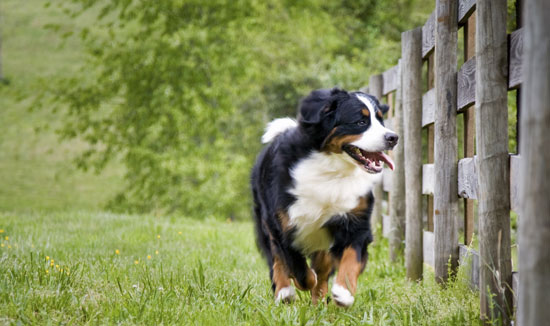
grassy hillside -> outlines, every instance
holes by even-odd
[[[63,42],[58,33],[43,28],[46,24],[61,23],[61,33],[73,30],[73,24],[89,24],[90,20],[86,17],[72,21],[66,21],[55,4],[45,8],[46,0],[5,0],[0,3],[1,24],[3,39],[2,50],[4,75],[9,81],[8,85],[0,85],[0,211],[63,210],[96,210],[102,208],[120,184],[123,170],[120,166],[111,165],[100,176],[76,170],[72,161],[75,155],[84,148],[84,144],[74,141],[60,144],[54,131],[58,125],[57,114],[45,111],[29,112],[30,97],[35,93],[39,79],[72,72],[83,58],[80,44],[76,38],[70,38]]]
[[[369,261],[365,272],[360,279],[355,305],[348,309],[337,308],[334,304],[311,306],[309,294],[300,292],[298,301],[290,305],[275,305],[272,299],[267,267],[255,248],[251,223],[231,223],[209,220],[202,222],[186,218],[79,213],[17,214],[0,214],[1,243],[0,252],[0,324],[51,324],[190,325],[468,325],[479,324],[479,298],[462,281],[452,282],[444,290],[435,284],[433,274],[428,271],[422,283],[406,282],[403,264],[389,265],[386,241],[369,247]]]

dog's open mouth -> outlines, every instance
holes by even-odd
[[[380,173],[383,169],[383,163],[387,164],[390,169],[394,171],[394,164],[391,158],[386,154],[382,152],[368,152],[363,150],[356,146],[349,144],[343,145],[343,150],[355,160],[365,170],[370,173]]]

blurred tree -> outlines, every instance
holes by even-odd
[[[89,0],[73,0],[65,9],[73,19],[90,10],[100,10],[96,25],[78,32],[88,48],[89,59],[82,67],[81,73],[44,84],[45,92],[51,94],[51,103],[68,104],[61,135],[66,138],[81,137],[91,145],[77,160],[80,167],[101,169],[108,160],[119,156],[127,166],[126,187],[111,203],[113,208],[135,211],[180,211],[192,216],[247,216],[249,211],[248,173],[260,146],[259,139],[265,122],[274,117],[294,114],[298,99],[314,88],[338,86],[354,89],[361,87],[371,75],[395,63],[400,53],[400,30],[424,21],[433,5],[430,1],[397,0],[384,2],[371,0],[354,1],[226,0],[171,0],[157,1],[135,0],[112,0],[106,3]],[[41,93],[34,104],[46,106]],[[417,16],[413,14],[419,5],[425,12]]]

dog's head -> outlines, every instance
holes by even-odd
[[[349,92],[335,88],[331,90],[323,89],[314,91],[301,101],[300,107],[299,124],[313,140],[316,148],[321,151],[338,154],[344,159],[358,165],[369,173],[378,173],[382,171],[384,162],[392,169],[394,168],[393,161],[382,151],[391,150],[397,143],[399,135],[384,127],[383,116],[390,108],[386,105],[381,105],[375,97],[361,92]]]

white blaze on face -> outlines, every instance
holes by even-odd
[[[371,102],[369,98],[356,94],[357,98],[364,103],[367,107],[370,113],[370,121],[371,123],[368,129],[362,134],[360,139],[352,143],[351,144],[360,148],[368,152],[380,152],[386,149],[386,141],[384,136],[388,133],[394,133],[389,129],[385,128],[376,118],[375,104]]]

